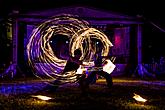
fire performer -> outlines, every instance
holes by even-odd
[[[73,71],[77,71],[78,69],[79,67],[80,69],[80,65],[83,66],[84,65],[85,66],[82,61],[81,59],[80,61],[80,58],[82,54],[81,50],[80,49],[76,49],[74,52],[74,57],[70,56],[62,73],[60,74],[67,74],[67,72]],[[86,89],[85,85],[85,81],[86,75],[84,71],[83,73],[77,74],[77,81],[79,84],[79,86],[83,93],[84,91],[85,93],[85,87]],[[57,79],[52,82],[49,82],[52,84],[56,86],[56,88],[63,83],[60,82],[60,79]]]
[[[86,80],[88,85],[92,83],[94,78],[96,78],[96,74],[97,75],[103,76],[106,80],[108,88],[111,88],[113,84],[112,79],[111,72],[114,70],[115,66],[111,61],[106,59],[108,57],[106,56],[102,56],[101,53],[102,50],[101,46],[99,46],[96,51],[95,57],[94,58],[94,62],[96,70],[93,70],[88,76]],[[105,59],[104,61],[102,60]],[[108,63],[108,67],[107,65]]]

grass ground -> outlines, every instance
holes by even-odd
[[[127,109],[133,110],[131,109],[142,110],[164,110],[165,108],[165,86],[163,81],[151,80],[147,81],[129,78],[113,78],[114,86],[110,89],[106,88],[106,83],[104,79],[99,79],[96,84],[91,84],[87,95],[82,95],[80,90],[77,84],[73,83],[74,84],[67,84],[63,85],[56,89],[54,88],[46,89],[43,87],[33,88],[33,92],[24,93],[18,94],[0,94],[0,109],[3,110],[89,110],[93,109],[98,110],[123,110]],[[134,94],[134,93],[138,94],[144,98],[147,99],[147,102],[143,103],[138,102],[133,98]],[[51,97],[52,99],[47,101],[43,101],[36,98],[32,97],[32,95],[40,95],[38,94]],[[32,87],[34,87],[35,83],[40,82],[35,80],[31,81],[23,82],[26,85],[27,84],[31,82]],[[20,79],[19,83],[21,83],[22,82]],[[1,81],[1,87],[3,83]],[[16,84],[19,82],[13,82]]]

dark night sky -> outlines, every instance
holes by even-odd
[[[138,14],[142,14],[148,17],[157,18],[158,20],[160,15],[161,17],[164,10],[163,2],[162,0],[152,1],[145,3],[144,0],[0,0],[1,8],[0,6],[1,11],[0,12],[3,13],[11,11],[13,9],[18,9],[24,11],[30,10],[41,9],[47,8],[64,6],[71,5],[79,4],[80,5],[87,5],[92,6],[109,10],[112,10],[134,15]]]
[[[108,10],[116,12],[122,12],[123,14],[135,16],[137,15],[141,15],[147,19],[148,20],[150,20],[162,27],[162,28],[165,27],[165,23],[164,18],[165,20],[164,13],[165,7],[163,1],[161,0],[151,1],[147,2],[143,0],[0,0],[0,17],[4,17],[13,10],[18,10],[23,13],[23,12],[37,10],[43,9],[54,8],[63,6],[76,5],[84,5],[99,8],[97,9],[101,8],[100,9],[108,11]]]
[[[135,16],[139,14],[149,19],[159,23],[160,21],[163,22],[165,17],[163,17],[164,6],[163,6],[164,4],[162,0],[150,1],[146,3],[144,0],[0,0],[0,16],[4,16],[8,13],[12,11],[10,10],[17,9],[21,11],[19,12],[24,12],[34,10],[52,8],[64,6],[73,5],[85,5],[94,7],[106,10],[109,10],[117,12],[121,12],[124,14],[132,15]]]
[[[152,25],[151,22],[155,23],[158,26],[163,29],[165,29],[165,21],[164,12],[165,8],[164,4],[162,0],[151,1],[137,0],[0,0],[0,17],[4,17],[13,10],[19,10],[21,14],[22,13],[29,11],[52,8],[74,5],[82,5],[89,6],[108,11],[108,10],[121,13],[128,15],[134,16],[139,15],[143,16],[146,20],[145,33],[144,39],[145,39],[144,45],[147,51],[149,51],[145,53],[158,55],[162,54],[165,54],[164,50],[165,46],[163,46],[164,41],[163,40],[165,36],[165,32],[163,32],[159,29]]]

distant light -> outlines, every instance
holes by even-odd
[[[41,95],[32,95],[32,97],[35,97],[41,100],[46,100],[44,101],[49,100],[53,98]]]
[[[152,48],[152,45],[148,45],[148,48]]]
[[[138,14],[136,15],[138,18],[142,18],[144,16],[139,14]]]
[[[6,44],[7,47],[11,46],[9,45],[11,44]]]
[[[66,41],[67,44],[70,42]]]
[[[17,14],[19,13],[19,10],[12,10],[12,13]]]
[[[50,41],[51,44],[53,41]]]

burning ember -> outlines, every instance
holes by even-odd
[[[40,95],[34,95],[31,97],[35,97],[42,100],[46,100],[44,101],[49,100],[53,98],[49,97]]]
[[[139,95],[134,93],[134,96],[133,97],[136,101],[141,102],[146,102],[147,100],[143,98]]]

